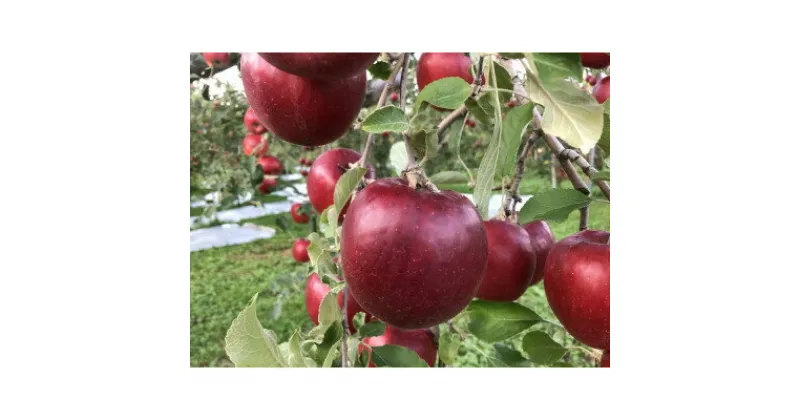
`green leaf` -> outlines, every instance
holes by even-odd
[[[602,170],[592,175],[591,179],[595,181],[602,180],[610,180],[610,171],[608,170]]]
[[[361,125],[361,130],[371,133],[393,132],[397,133],[401,133],[407,130],[410,126],[408,119],[401,109],[392,105],[388,105],[374,111],[365,118]]]
[[[533,103],[529,102],[521,106],[513,108],[506,113],[506,117],[503,121],[503,139],[500,146],[497,171],[503,176],[513,176],[516,169],[516,163],[518,159],[518,153],[522,138],[523,133],[532,120],[533,116]]]
[[[541,365],[548,365],[556,362],[566,354],[567,350],[557,343],[547,333],[540,331],[532,331],[525,336],[522,343],[523,349],[527,354],[529,359],[535,363]]]
[[[368,70],[374,79],[375,78],[383,80],[387,80],[391,75],[391,65],[387,62],[381,61],[377,61],[371,65]]]
[[[372,362],[378,367],[429,367],[426,362],[422,360],[416,352],[405,347],[387,344],[379,347],[372,347]]]
[[[307,249],[311,265],[314,267],[314,271],[318,273],[321,276],[331,272],[335,271],[335,267],[329,252],[328,253],[329,245],[327,239],[321,236],[316,232],[312,232],[308,237],[310,243]]]
[[[340,322],[333,322],[326,330],[322,342],[318,345],[315,357],[315,362],[323,367],[330,367],[332,364],[338,353],[339,346],[343,333],[343,328]]]
[[[604,153],[606,157],[610,157],[610,115],[607,113],[603,113],[603,127],[601,137],[597,143],[597,147],[601,149]],[[608,102],[605,103],[608,104]]]
[[[432,183],[436,184],[464,184],[468,182],[468,177],[464,173],[456,171],[445,171],[437,173],[429,178]]]
[[[383,334],[385,330],[385,324],[379,321],[373,320],[368,323],[364,324],[360,329],[359,327],[358,334],[362,337],[368,337],[379,336]]]
[[[405,170],[408,161],[406,148],[404,141],[399,141],[401,142],[394,143],[390,149],[389,158],[391,166],[394,168],[396,174],[400,176],[403,170]]]
[[[519,224],[525,224],[535,220],[544,220],[556,222],[564,222],[571,212],[587,206],[591,203],[591,198],[577,190],[571,189],[552,189],[550,190],[536,194],[525,203],[519,213]]]
[[[225,339],[225,352],[236,367],[287,367],[278,345],[276,337],[271,331],[263,329],[257,317],[256,310],[256,305],[258,294],[255,294],[246,308],[240,312],[227,331]]]
[[[478,299],[471,302],[467,309],[470,318],[469,331],[481,340],[492,343],[510,338],[529,328],[543,319],[529,308],[513,302],[492,302]]]
[[[438,350],[439,358],[447,365],[451,365],[455,363],[458,354],[458,350],[462,343],[459,336],[446,329],[440,328],[439,346]]]
[[[339,179],[336,184],[334,194],[334,202],[337,213],[340,213],[361,179],[367,171],[367,168],[355,167],[345,172]]]
[[[548,90],[553,82],[559,83],[564,80],[570,78],[579,81],[583,81],[583,66],[578,53],[533,53],[534,63],[537,69],[537,73],[545,88]]]
[[[413,133],[411,137],[411,146],[420,164],[424,160],[426,161],[435,158],[438,153],[437,146],[438,148],[438,136],[436,130],[432,130],[428,131],[421,131]]]
[[[277,227],[283,231],[288,231],[289,229],[289,224],[286,217],[282,215],[278,215],[276,218],[276,223]]]
[[[468,83],[459,77],[447,77],[435,81],[427,85],[418,95],[415,105],[415,111],[419,110],[420,106],[423,102],[427,102],[440,108],[449,109],[456,109],[472,94],[472,88]]]
[[[521,59],[525,57],[523,53],[506,53],[500,52],[502,53],[498,53],[504,58],[509,59]]]
[[[520,352],[509,345],[504,343],[496,343],[494,346],[499,360],[500,360],[506,365],[510,367],[531,367],[531,362],[524,357]]]
[[[360,351],[358,354],[358,358],[357,360],[356,367],[366,367],[368,366],[369,360],[370,355],[368,351]]]
[[[335,234],[335,230],[338,225],[338,216],[336,213],[335,206],[331,205],[326,209],[322,212],[320,216],[319,227],[325,238],[333,238]],[[335,222],[333,224],[329,223],[332,217]]]
[[[497,79],[497,88],[509,90],[513,91],[514,87],[512,82],[511,77],[507,70],[500,63],[495,61],[493,63],[495,75]],[[509,101],[512,97],[512,93],[508,92],[499,92],[499,98],[501,103],[505,103]]]
[[[338,305],[336,293],[331,292],[324,297],[320,304],[318,320],[321,325],[327,325],[333,323],[340,323],[343,318],[342,313]]]
[[[490,95],[483,95],[477,100],[470,98],[465,102],[465,104],[470,114],[476,119],[482,123],[490,126],[494,124],[494,108],[491,102]]]
[[[299,335],[298,331],[295,331],[290,339],[288,343],[288,348],[289,352],[288,359],[288,367],[306,367],[306,362],[301,350],[300,344]]]
[[[503,128],[502,124],[494,124],[493,134],[490,142],[482,159],[476,175],[476,184],[472,194],[474,198],[478,212],[484,220],[488,220],[488,209],[489,201],[499,158],[499,154],[503,138],[502,134]],[[494,91],[487,94],[494,99],[494,106],[495,120],[499,121],[502,119],[498,93]],[[496,84],[495,72],[491,69],[489,79],[489,83]]]

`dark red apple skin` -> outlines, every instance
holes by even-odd
[[[610,257],[609,232],[594,230],[585,230],[565,238],[555,243],[551,249],[545,264],[544,285],[545,292],[549,305],[566,330],[576,339],[593,348],[606,349],[610,348]]]
[[[304,213],[302,214],[298,212],[302,205],[301,203],[296,203],[291,206],[291,215],[293,219],[296,223],[303,224],[308,223],[310,219],[308,215]]]
[[[254,149],[261,143],[261,135],[255,134],[249,134],[245,136],[242,144],[244,153],[248,156],[252,154]],[[265,153],[269,150],[263,150],[262,148],[262,153]]]
[[[597,82],[597,78],[593,75],[587,75],[585,79],[588,84],[592,86],[595,86]]]
[[[294,242],[292,250],[292,254],[295,260],[302,263],[307,262],[310,260],[307,249],[310,243],[309,239],[299,238]]]
[[[202,54],[205,61],[209,66],[216,69],[217,68],[226,67],[230,65],[230,54],[226,52],[207,52]]]
[[[279,175],[283,170],[282,164],[279,159],[274,156],[264,156],[258,159],[258,164],[261,165],[263,170],[266,175]]]
[[[310,318],[315,325],[319,325],[319,306],[326,295],[330,292],[330,288],[327,284],[323,283],[317,273],[312,273],[307,280],[305,295],[305,301],[307,312]],[[355,334],[356,330],[353,320],[356,314],[364,311],[352,297],[348,292],[347,312],[348,328],[351,334]],[[340,309],[344,304],[344,293],[347,289],[341,291],[337,296],[337,303]]]
[[[416,190],[409,187],[407,181],[397,178],[377,179],[359,192],[351,204],[343,224],[340,258],[345,279],[352,294],[362,308],[389,325],[402,329],[416,329],[427,328],[449,320],[464,309],[476,294],[487,265],[488,245],[483,224],[477,210],[470,200],[461,194],[453,191],[432,192],[424,189]]]
[[[610,75],[599,80],[594,87],[592,93],[598,103],[605,103],[609,99],[610,95]]]
[[[524,225],[523,227],[529,235],[530,241],[536,256],[536,266],[531,284],[534,285],[540,282],[544,275],[544,269],[547,256],[556,240],[548,224],[545,221],[537,220]]]
[[[268,130],[289,143],[308,146],[319,146],[331,143],[341,137],[350,129],[360,110],[367,87],[365,72],[351,77],[329,81],[321,81],[304,78],[285,72],[273,66],[256,53],[244,53],[241,59],[241,75],[247,99],[259,119]]]
[[[252,108],[248,108],[243,117],[244,124],[248,133],[259,134],[264,134],[267,130],[261,123]]]
[[[415,330],[405,330],[394,328],[389,325],[387,325],[383,335],[375,337],[367,337],[363,342],[371,347],[378,347],[389,344],[405,347],[415,352],[432,368],[436,362],[437,350],[431,331],[425,329]],[[369,358],[368,367],[376,367],[371,358],[371,349],[359,344],[359,353],[366,350],[369,354]]]
[[[484,221],[484,226],[488,242],[488,261],[486,270],[476,297],[484,300],[512,302],[522,295],[531,283],[536,265],[536,255],[531,244],[529,236],[525,229],[514,223],[498,220]]]
[[[265,178],[259,186],[258,188],[261,193],[263,194],[267,194],[271,192],[277,185],[278,184],[277,180],[269,178]]]
[[[473,61],[462,53],[425,53],[420,56],[417,68],[417,82],[420,92],[429,84],[437,80],[448,77],[460,77],[468,83],[472,84],[474,79],[470,71]],[[433,106],[434,110],[445,111],[445,109],[439,107]],[[482,83],[486,78],[482,77]]]
[[[610,350],[605,350],[601,359],[600,367],[605,368],[610,368]]]
[[[272,65],[285,72],[307,78],[323,80],[334,80],[351,77],[358,74],[363,74],[366,70],[378,57],[380,53],[272,53],[260,52],[260,56]]]
[[[597,69],[602,69],[607,68],[610,64],[610,56],[608,53],[598,52],[593,53],[580,53],[580,57],[583,65],[586,67]]]
[[[358,161],[361,157],[360,153],[350,149],[340,148],[327,151],[315,159],[311,166],[307,179],[307,190],[310,202],[317,212],[321,214],[325,209],[334,204],[334,196],[335,186],[340,177],[350,168],[350,164]],[[344,215],[348,212],[349,204],[349,200],[340,213],[340,220],[344,220]],[[369,180],[374,178],[374,168],[370,167],[366,175]]]

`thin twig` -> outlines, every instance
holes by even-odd
[[[515,174],[507,194],[505,195],[503,204],[501,208],[505,211],[505,217],[512,216],[515,212],[517,204],[521,202],[522,198],[519,194],[519,189],[524,171],[525,167],[525,161],[529,153],[536,141],[542,136],[535,130],[532,135],[528,137],[518,158]]]
[[[589,209],[588,207],[584,207],[580,209],[579,230],[582,231],[587,230],[588,227]]]
[[[388,93],[393,84],[398,72],[402,69],[402,61],[397,61],[393,68],[390,76],[383,88],[375,109],[379,109],[384,106],[388,97]],[[367,138],[362,152],[361,157],[357,163],[359,167],[365,167],[374,139],[375,133],[370,133]]]

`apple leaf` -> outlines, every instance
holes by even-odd
[[[414,351],[402,346],[389,344],[376,347],[372,347],[372,362],[378,367],[429,367],[427,363],[419,357],[419,355]]]
[[[276,336],[270,331],[264,329],[257,318],[256,305],[258,294],[255,294],[245,309],[240,312],[227,331],[225,339],[225,352],[236,367],[286,367],[286,363],[278,346]]]
[[[340,213],[343,208],[348,201],[352,193],[355,189],[361,179],[367,171],[367,168],[358,167],[354,167],[345,172],[339,179],[336,184],[334,192],[334,203],[337,214]]]
[[[507,367],[531,367],[531,362],[523,356],[520,352],[509,345],[504,343],[496,343],[494,347],[498,357]]]
[[[333,323],[338,323],[343,320],[342,313],[337,302],[337,294],[333,292],[327,294],[320,303],[318,319],[320,325],[327,325]]]
[[[371,65],[368,69],[373,78],[384,80],[387,80],[391,75],[391,65],[387,62],[381,61],[377,61]]]
[[[316,272],[321,276],[325,275],[327,273],[335,272],[336,268],[328,251],[329,245],[327,239],[321,236],[317,232],[313,232],[307,237],[310,241],[307,250],[310,262]]]
[[[425,130],[416,132],[411,135],[411,147],[421,164],[423,160],[434,159],[438,153],[437,147],[438,145],[438,136],[436,130],[424,131]]]
[[[480,122],[489,126],[494,125],[493,113],[494,115],[494,108],[491,102],[491,99],[489,95],[483,95],[477,100],[470,98],[465,102],[467,109],[472,116]]]
[[[583,66],[578,53],[533,53],[534,66],[536,66],[538,75],[545,88],[549,89],[553,81],[559,82],[568,78],[572,78],[578,81],[583,80]]]
[[[514,336],[536,324],[543,319],[529,308],[513,302],[494,302],[477,299],[470,303],[467,309],[470,320],[468,328],[476,337],[484,341],[492,343],[504,340]]]
[[[555,341],[547,334],[541,331],[532,331],[526,335],[523,339],[522,345],[530,360],[539,365],[548,365],[556,362],[566,354],[567,350]]]
[[[610,115],[607,113],[603,113],[603,127],[601,136],[597,143],[597,147],[599,147],[604,153],[606,157],[610,157]]]
[[[447,365],[451,365],[455,363],[458,354],[458,350],[462,343],[459,336],[446,329],[440,328],[438,351],[439,358]]]
[[[315,362],[323,367],[330,367],[332,364],[338,353],[339,346],[343,333],[343,329],[340,322],[334,322],[327,327],[322,342],[318,345],[315,357]]]
[[[397,175],[400,176],[402,172],[405,168],[408,161],[405,143],[403,141],[393,144],[389,152],[390,162],[391,166],[393,167]]]
[[[501,144],[504,138],[502,135],[503,129],[502,124],[494,124],[492,137],[479,166],[476,177],[476,184],[472,194],[475,201],[477,210],[484,220],[488,220],[488,209],[491,192],[498,163]],[[498,92],[488,92],[488,96],[492,97],[495,103],[494,105],[495,121],[502,121]],[[489,83],[496,84],[495,72],[492,69],[489,79]]]
[[[325,238],[333,238],[335,234],[336,228],[338,225],[338,214],[336,213],[335,206],[331,205],[321,213],[319,223],[319,227]],[[330,221],[333,220],[333,223]]]
[[[552,189],[541,193],[536,194],[525,203],[519,213],[519,224],[525,224],[535,220],[546,220],[556,222],[562,222],[566,220],[570,213],[581,208],[589,205],[592,201],[590,197],[574,189]]]
[[[285,216],[283,215],[278,215],[276,218],[276,223],[278,228],[282,231],[288,231],[289,229],[289,224]]]
[[[610,171],[608,170],[604,170],[598,172],[593,175],[592,175],[591,179],[595,181],[602,180],[610,180]]]
[[[385,330],[385,324],[379,321],[373,320],[368,323],[364,324],[360,329],[359,327],[358,334],[362,337],[368,337],[379,336],[383,334]]]
[[[436,184],[464,184],[468,182],[468,177],[464,173],[456,171],[444,171],[437,173],[429,178],[432,183]]]
[[[440,108],[449,109],[457,109],[472,94],[472,88],[468,83],[459,77],[446,77],[430,83],[421,91],[417,97],[414,109],[419,111],[421,103],[427,102]]]
[[[295,331],[292,336],[288,342],[288,367],[307,367],[306,362],[301,350],[299,336],[298,331]]]
[[[498,53],[504,58],[509,59],[520,59],[524,58],[524,54],[522,53],[506,53],[500,52],[502,53]]]
[[[513,91],[514,87],[512,82],[511,77],[506,68],[501,65],[500,63],[495,61],[493,63],[495,75],[497,79],[497,88]],[[499,92],[499,98],[501,103],[505,103],[509,101],[512,97],[512,93],[508,92]]]
[[[377,133],[390,132],[401,133],[407,130],[410,126],[409,120],[400,108],[392,105],[388,105],[374,111],[365,118],[361,125],[361,130],[371,133]]]
[[[512,109],[507,112],[503,123],[503,139],[500,146],[497,171],[503,176],[513,176],[515,171],[519,148],[523,133],[532,120],[533,116],[533,103],[526,103],[526,104]]]

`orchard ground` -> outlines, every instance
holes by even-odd
[[[304,297],[305,282],[309,271],[309,265],[295,262],[291,255],[291,248],[295,238],[308,236],[310,226],[290,223],[287,230],[280,230],[277,222],[279,214],[240,221],[274,228],[277,232],[274,237],[245,244],[191,252],[190,365],[194,367],[234,367],[224,352],[224,337],[231,323],[255,293],[259,293],[258,316],[263,326],[275,332],[280,342],[287,341],[295,329],[308,330],[313,326],[306,312]],[[469,367],[508,366],[508,360],[518,360],[518,366],[526,366],[529,362],[520,354],[516,358],[511,352],[519,352],[521,338],[525,334],[520,334],[511,341],[515,348],[500,345],[494,346],[480,341],[472,335],[468,335],[453,367]],[[518,302],[532,309],[549,321],[557,322],[547,303],[541,282],[527,290]],[[590,207],[589,228],[610,230],[610,205],[596,204]],[[550,179],[542,175],[530,175],[520,186],[521,195],[532,195],[552,188]],[[564,223],[548,222],[557,240],[574,233],[578,225],[579,213],[574,211]],[[579,345],[570,337],[565,335],[561,329],[542,323],[533,328],[546,330],[556,340],[569,347]],[[573,366],[594,366],[594,360],[582,350],[567,353]],[[451,189],[465,193],[471,193],[467,185],[439,185],[443,189]],[[270,195],[259,198],[263,202],[283,201],[284,197]],[[193,208],[189,211],[192,216],[199,215],[203,209]],[[505,363],[497,359],[498,352],[503,352]],[[467,323],[466,317],[459,317],[457,323]],[[592,195],[600,196],[599,190],[594,186]],[[281,215],[291,220],[288,212]]]

